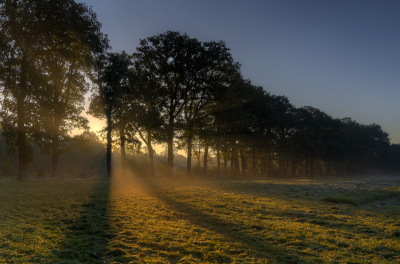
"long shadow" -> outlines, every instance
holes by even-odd
[[[376,203],[383,202],[386,200],[394,198],[400,199],[400,192],[398,191],[383,188],[394,186],[398,181],[385,181],[379,183],[380,185],[376,189],[366,188],[365,181],[359,180],[348,181],[349,188],[345,189],[336,187],[331,184],[337,184],[341,187],[345,181],[312,183],[299,185],[294,182],[290,184],[282,182],[275,183],[271,182],[257,182],[249,183],[247,187],[245,183],[240,182],[234,183],[222,183],[211,185],[210,188],[227,192],[238,193],[242,192],[247,189],[246,194],[258,197],[267,198],[272,197],[288,201],[299,201],[307,203],[313,203],[312,206],[323,205],[327,208],[331,207],[331,214],[341,214],[348,215],[348,211],[342,210],[347,208],[359,211],[363,211],[365,216],[371,214],[375,216],[379,214],[383,214],[387,215],[387,212],[381,211],[379,207],[374,208],[367,206]],[[318,215],[300,213],[295,209],[292,211],[283,211],[279,213],[274,213],[278,216],[291,218],[295,221],[300,222],[310,222],[315,224],[329,227],[335,229],[335,222],[331,225],[329,220],[321,221]],[[335,199],[335,197],[342,197],[345,199]],[[355,228],[349,224],[348,228]],[[395,211],[391,214],[397,214]]]
[[[108,212],[109,202],[110,184],[110,180],[98,180],[95,185],[89,200],[80,206],[81,210],[79,218],[71,219],[65,223],[68,228],[65,232],[66,240],[60,243],[58,250],[53,250],[53,254],[57,255],[58,258],[66,263],[106,263],[106,258],[107,246],[114,236],[110,229],[108,221]]]
[[[324,215],[330,214],[328,218],[320,214],[310,213],[293,208],[293,210],[275,211],[274,215],[285,219],[289,218],[291,222],[303,223],[307,223],[338,231],[345,230],[352,232],[361,233],[369,238],[382,237],[386,237],[385,230],[373,227],[363,222],[349,221],[342,219],[333,217],[336,215],[344,215],[351,217],[354,211],[362,212],[362,215],[380,219],[388,218],[388,213],[373,207],[368,207],[368,205],[394,198],[400,199],[400,192],[389,189],[381,189],[392,186],[397,181],[387,181],[381,182],[379,188],[375,189],[361,189],[366,186],[361,179],[360,181],[349,181],[350,188],[343,190],[340,194],[334,186],[321,182],[318,184],[312,182],[298,186],[294,184],[282,183],[259,182],[255,188],[254,183],[249,183],[246,194],[258,197],[272,197],[288,201],[301,201],[306,203],[311,202],[312,207],[325,205],[325,210]],[[234,193],[242,192],[246,187],[246,183],[238,182],[239,183],[216,184],[209,187],[218,190]],[[362,200],[356,203],[342,204],[338,201],[337,203],[326,202],[327,197],[335,197],[337,196],[346,198],[350,201],[355,197]],[[397,219],[398,212],[391,212],[392,220]],[[255,212],[264,213],[264,209],[256,209]],[[310,195],[305,196],[304,191]],[[274,185],[280,187],[274,189]],[[335,182],[340,184],[343,182]],[[311,196],[313,194],[317,195]]]
[[[165,192],[161,188],[154,184],[148,182],[143,184],[143,188],[146,188],[147,193],[158,199],[176,212],[178,211],[177,218],[188,221],[195,225],[221,235],[225,237],[232,242],[239,243],[248,250],[254,250],[257,252],[253,257],[260,259],[267,259],[270,261],[280,263],[308,263],[307,260],[297,255],[292,254],[287,248],[273,245],[271,241],[265,240],[262,235],[250,234],[248,228],[240,223],[234,223],[212,215],[204,213],[185,203],[174,199],[164,194]],[[226,260],[220,263],[232,262],[232,258],[231,260]],[[238,252],[231,252],[233,258]],[[253,230],[255,231],[259,228],[254,226]]]
[[[312,183],[299,185],[293,184],[265,182],[255,182],[248,184],[240,182],[227,184],[222,182],[214,185],[210,185],[211,188],[223,191],[239,193],[244,191],[248,194],[260,197],[264,197],[269,198],[271,194],[275,197],[285,200],[295,200],[307,202],[313,201],[316,202],[324,202],[325,197],[326,198],[338,196],[343,196],[348,198],[350,202],[344,204],[357,206],[397,197],[400,198],[400,192],[381,188],[388,187],[388,184],[380,186],[380,189],[359,189],[359,185],[363,186],[362,181],[354,181],[353,185],[349,184],[351,188],[343,189],[336,188],[328,184],[316,184]],[[362,196],[364,201],[359,201],[351,202],[352,197],[361,199]],[[329,198],[327,203],[332,205],[336,202],[329,203]],[[340,200],[336,203],[340,204]]]

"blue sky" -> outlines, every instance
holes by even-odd
[[[349,117],[362,124],[378,123],[388,133],[392,143],[400,144],[400,1],[339,0],[335,1],[278,0],[270,1],[204,0],[200,1],[186,0],[81,0],[93,8],[103,26],[103,33],[108,34],[114,52],[124,51],[134,53],[140,40],[170,30],[185,33],[201,41],[224,40],[230,49],[234,59],[242,65],[242,75],[272,94],[287,96],[296,107],[308,105],[318,108],[335,118]],[[94,130],[99,130],[98,124],[91,117],[91,124]]]

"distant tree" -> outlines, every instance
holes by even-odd
[[[219,149],[224,149],[225,153],[230,152],[231,174],[239,174],[240,170],[239,165],[239,153],[242,152],[241,158],[244,162],[245,157],[244,153],[247,148],[246,145],[251,135],[255,128],[254,110],[252,113],[252,104],[264,94],[262,88],[260,87],[253,86],[250,81],[244,79],[237,73],[234,80],[232,82],[228,87],[223,97],[218,100],[213,109],[212,115],[214,119],[212,125],[214,129],[212,144],[217,148],[217,159],[218,161]],[[242,166],[242,173],[247,171]],[[242,165],[247,163],[246,162],[242,163]],[[225,161],[227,158],[225,154]]]
[[[279,119],[277,115],[279,113],[273,107],[275,98],[263,90],[263,88],[258,86],[248,86],[249,93],[248,91],[249,98],[243,108],[248,114],[248,130],[246,134],[242,139],[242,141],[251,155],[252,162],[251,163],[251,174],[256,177],[258,173],[258,159],[260,158],[264,159],[267,153],[271,153],[272,147],[271,143],[273,138],[272,133],[272,128],[276,126]]]
[[[183,110],[184,119],[185,123],[184,134],[187,141],[187,174],[191,174],[191,165],[192,139],[195,133],[200,130],[204,133],[204,127],[205,123],[211,124],[205,120],[212,114],[218,100],[224,97],[228,87],[239,73],[239,65],[233,63],[233,59],[229,51],[224,42],[204,42],[202,46],[201,52],[194,67],[190,70],[196,73],[196,77],[191,89],[189,89],[188,99],[185,104]],[[204,155],[208,155],[208,151],[205,151]],[[203,161],[207,164],[207,158]],[[206,174],[207,165],[204,168]],[[208,143],[205,148],[208,149]],[[209,139],[204,142],[209,142]]]
[[[391,144],[390,149],[390,156],[388,160],[388,166],[392,174],[400,174],[400,144]]]
[[[295,135],[293,136],[297,154],[300,154],[305,160],[306,168],[304,176],[308,176],[307,171],[307,166],[309,169],[309,176],[314,177],[315,175],[314,164],[317,159],[326,160],[329,155],[328,153],[330,150],[328,149],[329,143],[329,138],[333,134],[328,134],[332,129],[332,119],[330,116],[316,108],[310,106],[306,106],[296,110],[296,123],[297,127]]]
[[[247,89],[246,85],[246,81],[242,79],[240,75],[237,75],[235,80],[229,85],[226,92],[223,97],[218,100],[213,111],[213,116],[214,118],[213,125],[217,130],[215,134],[220,139],[215,139],[222,148],[223,145],[230,157],[230,174],[239,174],[239,163],[237,157],[239,138],[247,127],[247,118],[246,113],[243,109],[243,104],[246,100]]]
[[[344,130],[342,142],[344,148],[341,156],[344,157],[343,164],[348,164],[347,168],[352,168],[356,170],[357,174],[361,171],[364,172],[368,169],[370,171],[379,167],[379,163],[384,159],[389,157],[390,147],[388,134],[382,130],[380,126],[376,124],[364,125],[358,123],[350,118],[342,119]],[[345,175],[345,167],[343,166],[344,173]]]

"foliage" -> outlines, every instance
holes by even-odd
[[[190,38],[185,34],[182,35],[178,32],[167,31],[166,33],[159,34],[140,41],[140,46],[134,56],[137,66],[140,70],[149,80],[153,81],[158,85],[151,87],[157,89],[156,95],[157,97],[156,104],[160,104],[161,116],[164,120],[165,130],[165,136],[168,146],[168,175],[172,176],[173,164],[173,141],[175,134],[182,125],[183,120],[182,115],[185,108],[186,121],[192,122],[196,115],[193,113],[199,111],[209,103],[210,99],[224,86],[231,76],[235,69],[232,58],[224,42],[207,42],[203,43],[194,38]]]
[[[132,111],[134,102],[130,101],[128,95],[131,91],[130,82],[130,67],[132,63],[130,56],[123,52],[121,53],[110,53],[99,55],[96,62],[96,71],[97,76],[94,80],[97,85],[93,92],[90,100],[89,113],[101,119],[106,117],[107,123],[105,130],[107,134],[107,176],[111,177],[111,165],[112,131],[115,130],[119,132],[119,145],[121,146],[122,164],[123,170],[125,170],[125,140],[136,141],[132,128],[128,125],[133,116]],[[128,137],[124,136],[128,133]]]
[[[2,96],[2,128],[11,146],[18,145],[19,165],[19,179],[26,180],[26,170],[29,162],[30,144],[33,140],[44,149],[51,141],[52,161],[52,176],[57,176],[57,164],[59,147],[69,131],[76,127],[87,127],[87,120],[79,115],[83,108],[84,96],[88,89],[83,73],[91,67],[93,54],[102,51],[106,44],[100,31],[101,25],[97,20],[94,12],[84,4],[77,3],[72,0],[48,1],[44,0],[36,1],[4,1],[1,6],[0,55],[2,59],[0,71],[0,85]]]

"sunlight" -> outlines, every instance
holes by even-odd
[[[388,135],[386,122],[397,112],[399,93],[397,32],[399,3],[351,3],[320,1],[316,4],[302,4],[298,0],[278,1],[231,1],[207,3],[200,1],[174,1],[22,0],[7,0],[0,3],[0,263],[256,263],[400,263],[400,144],[394,144],[397,135]]]

